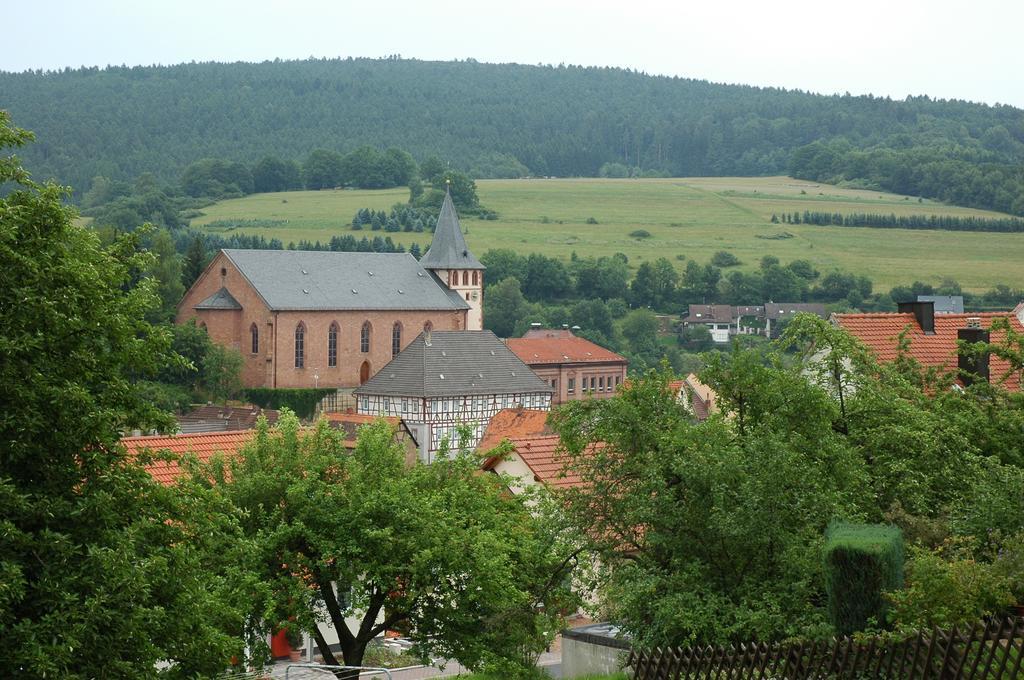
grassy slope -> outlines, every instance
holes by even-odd
[[[936,282],[945,277],[956,279],[966,288],[980,291],[999,283],[1024,287],[1024,234],[1010,234],[824,227],[769,223],[771,213],[811,210],[908,214],[1002,215],[876,192],[840,188],[781,177],[762,178],[696,178],[640,180],[566,179],[548,180],[486,180],[477,182],[482,204],[499,212],[499,221],[463,220],[468,242],[478,254],[490,248],[502,247],[568,258],[573,251],[582,256],[625,252],[633,265],[665,255],[681,268],[685,263],[677,255],[706,262],[716,250],[728,250],[739,256],[745,268],[754,268],[762,254],[774,254],[784,262],[799,258],[809,259],[823,272],[837,267],[869,276],[881,290],[917,279]],[[385,209],[408,198],[406,189],[375,191],[331,191],[257,195],[223,202],[203,210],[206,215],[193,221],[194,227],[222,219],[272,219],[289,221],[284,227],[238,230],[282,239],[285,243],[302,239],[327,241],[334,234],[348,232],[352,215],[359,207]],[[429,234],[390,233],[397,242],[428,244]],[[653,236],[639,241],[628,236],[635,229],[647,229]],[[784,232],[794,235],[781,241],[756,238]],[[371,236],[384,233],[365,231],[354,234]],[[590,216],[599,224],[585,224]]]

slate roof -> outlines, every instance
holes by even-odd
[[[167,436],[144,436],[123,438],[121,442],[126,448],[129,455],[135,456],[147,449],[155,453],[165,449],[179,455],[191,452],[201,461],[207,462],[218,452],[228,457],[237,454],[240,449],[251,441],[256,434],[253,430],[192,434],[183,434]],[[164,461],[152,461],[145,466],[146,471],[158,482],[166,486],[172,486],[183,473],[177,463]]]
[[[688,310],[688,316],[683,320],[687,323],[719,323],[730,324],[733,319],[733,308],[729,305],[689,305]]]
[[[458,269],[485,269],[484,265],[469,251],[449,192],[446,191],[431,244],[429,249],[418,262],[422,267],[441,270]]]
[[[798,313],[811,313],[823,318],[827,318],[827,312],[824,304],[816,303],[765,303],[765,315],[769,320],[788,319],[793,317]]]
[[[933,302],[934,314],[944,314],[951,313],[960,314],[964,313],[964,300],[962,295],[919,295],[915,298],[917,302]]]
[[[215,293],[199,303],[193,308],[201,310],[211,309],[222,310],[241,310],[242,307],[226,288],[222,287]]]
[[[353,392],[358,395],[374,395],[426,397],[517,393],[552,393],[552,387],[539,377],[490,331],[432,331],[429,346],[423,332],[369,380]]]
[[[921,329],[912,313],[834,314],[832,318],[836,323],[863,342],[875,355],[879,361],[888,362],[897,358],[899,334],[907,328],[910,343],[908,354],[924,367],[935,367],[953,372],[957,371],[957,344],[958,330],[967,327],[967,319],[978,318],[982,328],[989,329],[994,318],[1008,318],[1013,329],[1019,333],[1024,333],[1024,326],[1018,318],[1011,313],[1003,312],[991,313],[935,314],[935,333],[926,335]],[[999,381],[1009,368],[1008,362],[996,356],[990,355],[990,374],[993,382]],[[1020,390],[1021,381],[1019,372],[1007,379],[1003,386],[1011,390]],[[991,342],[998,342],[1004,339],[1004,333],[992,333]]]
[[[553,330],[543,331],[531,330],[522,338],[510,338],[506,342],[509,348],[523,361],[529,365],[544,365],[570,363],[627,363],[625,358],[588,340],[575,336],[570,330]]]
[[[449,295],[449,291],[408,253],[383,253],[224,249],[223,253],[252,285],[271,310],[467,310],[470,306],[459,297]]]

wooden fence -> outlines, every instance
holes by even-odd
[[[826,641],[779,645],[757,644],[717,647],[688,647],[630,651],[627,664],[636,680],[717,679],[781,679],[882,678],[917,680],[997,680],[1024,677],[1021,664],[1024,657],[1024,618],[1008,617],[980,622],[968,629],[922,631],[912,636],[895,640],[879,637],[857,641],[848,637]]]

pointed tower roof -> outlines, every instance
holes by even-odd
[[[446,192],[430,247],[419,262],[421,266],[427,269],[443,270],[456,269],[485,269],[484,265],[469,251],[460,226],[457,214],[450,195],[450,190]]]

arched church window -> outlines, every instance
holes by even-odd
[[[397,355],[401,350],[402,328],[401,323],[396,321],[393,326],[392,333],[392,356]]]
[[[367,353],[370,351],[371,325],[369,321],[365,321],[361,328],[360,335],[360,351],[363,353]]]
[[[328,367],[337,367],[337,345],[339,328],[337,322],[332,322],[329,328],[328,335]]]
[[[253,322],[250,329],[251,341],[251,354],[259,354],[259,331],[258,326]]]
[[[469,274],[468,270],[464,270],[462,273],[462,285],[469,285]]]
[[[478,284],[478,272],[474,270],[472,273],[472,285],[477,286]]]
[[[295,329],[295,336],[294,340],[295,350],[295,368],[304,368],[304,351],[305,329],[304,323],[300,322]]]

